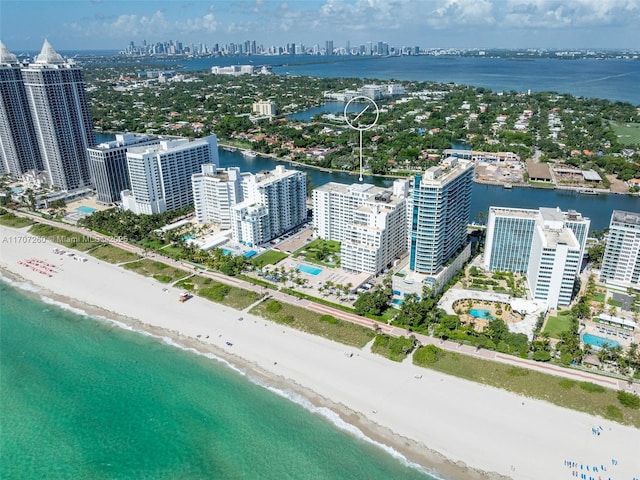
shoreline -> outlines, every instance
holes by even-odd
[[[231,369],[244,376],[251,382],[269,390],[273,393],[301,406],[310,413],[321,417],[335,428],[374,445],[396,458],[400,455],[399,460],[408,463],[434,477],[448,480],[467,479],[505,479],[509,477],[488,475],[468,467],[461,461],[453,462],[437,452],[411,439],[399,435],[387,428],[376,424],[362,414],[353,410],[293,381],[266,370],[256,363],[195,338],[185,336],[177,330],[167,330],[98,306],[88,304],[43,288],[0,264],[0,282],[5,282],[13,288],[18,290],[24,295],[82,315],[90,317],[93,321],[109,323],[115,327],[129,329],[135,333],[148,335],[158,342],[170,347],[186,351],[192,354],[205,356],[210,360]],[[326,414],[319,413],[321,409],[326,409],[340,418],[344,425],[339,425]],[[355,427],[365,438],[354,434],[353,429],[348,427]]]
[[[615,472],[607,473],[613,479],[629,479],[640,471],[640,461],[633,447],[640,442],[640,430],[489,387],[417,367],[408,362],[397,364],[367,351],[355,349],[276,324],[242,311],[243,321],[238,321],[239,312],[223,306],[210,315],[215,304],[197,296],[182,305],[177,299],[180,290],[89,256],[86,263],[52,253],[55,244],[48,242],[5,243],[6,237],[36,238],[19,229],[2,226],[1,270],[38,287],[37,295],[44,295],[90,314],[108,318],[159,337],[168,337],[185,348],[192,348],[203,354],[212,354],[245,372],[253,382],[255,377],[261,385],[303,397],[317,408],[327,408],[368,437],[399,452],[409,460],[449,480],[466,479],[539,478],[570,479],[573,473],[563,465],[563,460],[605,463],[615,457],[620,460]],[[59,267],[51,278],[16,263],[26,257],[36,257]],[[604,425],[604,441],[590,434],[593,425]],[[198,339],[196,335],[210,333],[210,340]],[[345,350],[356,353],[350,358],[344,355]],[[225,340],[233,340],[233,347],[225,346]]]

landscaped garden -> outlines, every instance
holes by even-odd
[[[523,321],[523,315],[513,311],[510,304],[501,302],[465,299],[454,302],[453,307],[461,322],[467,324],[474,325],[476,329],[481,330],[489,324],[491,320],[499,319],[508,324]]]
[[[519,274],[511,272],[503,272],[499,271],[491,272],[484,271],[475,266],[471,266],[465,273],[465,275],[461,283],[463,288],[475,290],[481,290],[491,292],[508,294],[515,297],[523,297],[525,292],[524,285],[524,278]]]
[[[295,252],[292,257],[296,258],[303,257],[305,261],[321,265],[332,268],[340,268],[340,242],[325,240],[318,238],[309,243]]]

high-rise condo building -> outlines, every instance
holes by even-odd
[[[129,148],[126,154],[131,186],[131,190],[126,190],[121,193],[124,208],[138,214],[152,214],[176,210],[193,204],[193,194],[191,178],[194,173],[200,172],[203,164],[218,164],[217,138],[213,135],[208,137],[192,141],[185,139],[168,141],[164,140],[156,145]]]
[[[200,173],[193,174],[191,179],[192,184],[196,217],[199,223],[214,223],[219,225],[221,230],[231,230],[231,208],[242,201],[241,173],[238,167],[233,167],[226,169],[216,169],[215,164],[203,164]]]
[[[96,190],[96,199],[98,203],[109,204],[120,202],[121,198],[120,193],[131,188],[126,155],[128,147],[157,144],[161,141],[156,137],[126,133],[117,135],[114,141],[103,143],[88,149],[90,175]]]
[[[603,258],[600,277],[601,281],[618,286],[640,290],[640,213],[614,210],[611,217],[605,253]]]
[[[424,174],[414,176],[414,183],[409,203],[410,220],[409,235],[409,247],[410,253],[409,266],[412,271],[428,275],[424,281],[427,286],[437,290],[444,286],[469,257],[470,253],[467,238],[467,226],[470,222],[471,210],[471,194],[474,166],[472,162],[451,157],[447,157],[437,166],[430,167]]]
[[[21,72],[22,66],[15,57],[0,41],[0,175],[9,174],[17,176],[28,170],[42,170],[43,168],[28,101]]]
[[[549,308],[570,305],[574,282],[579,272],[590,224],[589,219],[574,211],[563,212],[558,208],[541,208],[537,210],[495,207],[490,207],[486,235],[484,261],[485,269],[493,271],[506,271],[526,274],[529,288],[533,298],[545,301]]]
[[[287,170],[283,165],[278,165],[274,170],[246,176],[242,181],[243,195],[243,201],[231,209],[233,240],[249,245],[256,245],[264,243],[302,224],[307,219],[306,194],[306,173],[295,170]]]
[[[43,166],[49,178],[51,185],[65,191],[72,191],[90,187],[91,181],[88,164],[88,155],[87,148],[95,145],[94,132],[85,90],[85,84],[81,68],[71,61],[67,61],[55,51],[46,39],[40,53],[36,57],[35,61],[22,69],[22,74]]]
[[[408,181],[396,179],[392,189],[376,187],[370,184],[358,184],[346,185],[332,182],[315,189],[313,193],[314,228],[316,236],[328,240],[341,241],[341,265],[343,269],[353,272],[364,272],[375,275],[392,265],[394,260],[406,252],[407,223],[406,218],[406,200],[408,192]]]

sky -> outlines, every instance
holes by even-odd
[[[327,40],[333,40],[335,47],[354,46],[382,41],[396,47],[415,46],[426,48],[527,48],[568,49],[602,48],[640,49],[640,0],[287,0],[179,0],[167,1],[145,0],[0,0],[0,40],[14,53],[39,50],[45,38],[58,50],[122,50],[132,41],[136,44],[161,42],[172,40],[184,43],[226,44],[255,40],[266,47],[292,43],[324,47]]]

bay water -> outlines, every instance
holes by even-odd
[[[3,480],[47,478],[54,479],[343,479],[347,478],[388,479],[429,479],[433,477],[364,439],[357,429],[342,423],[334,413],[298,398],[298,403],[255,383],[228,364],[169,345],[162,339],[121,328],[110,321],[96,319],[42,298],[36,293],[22,291],[5,279],[0,282],[2,305],[0,312],[0,476]]]

